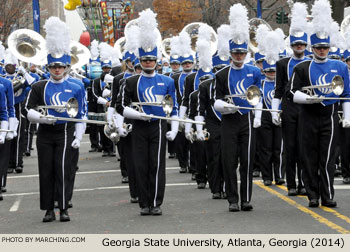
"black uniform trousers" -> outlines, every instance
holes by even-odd
[[[190,152],[189,159],[190,164],[189,169],[189,173],[194,174],[196,173],[196,157],[195,159],[196,153],[196,148],[195,143],[190,143],[189,141],[189,154]]]
[[[196,180],[197,184],[202,183],[206,183],[208,179],[207,178],[207,167],[206,152],[206,148],[205,150],[206,145],[204,141],[195,141],[193,144],[194,153],[195,161],[195,170]]]
[[[350,129],[348,128],[343,128],[341,124],[340,125],[340,136],[341,136],[339,140],[340,141],[341,153],[341,166],[342,174],[343,178],[349,178],[350,176]]]
[[[262,176],[263,180],[268,180],[273,181],[273,177],[275,180],[284,178],[284,171],[285,167],[284,156],[283,142],[282,135],[282,128],[273,124],[270,112],[265,112],[265,110],[262,114],[261,127],[258,129],[257,134],[259,141],[259,154],[258,152],[259,160],[259,165],[261,168]]]
[[[176,153],[180,168],[188,168],[189,164],[189,146],[190,144],[188,140],[186,139],[184,131],[179,131],[175,139]]]
[[[137,185],[139,193],[139,204],[141,208],[150,207],[157,207],[162,204],[165,190],[165,169],[166,141],[165,136],[167,128],[167,123],[163,120],[157,120],[149,122],[147,121],[134,120],[133,125],[133,132],[132,136],[133,148],[133,157],[134,161]]]
[[[16,116],[19,122],[17,132],[17,136],[13,139],[10,142],[11,147],[10,148],[10,153],[9,168],[23,167],[23,154],[25,150],[25,136],[26,120],[22,114],[22,110],[25,104],[19,103],[15,104]]]
[[[9,162],[10,152],[10,145],[11,147],[10,141],[5,140],[5,142],[4,144],[0,144],[0,171],[1,187],[6,187],[7,175],[8,166]]]
[[[132,137],[133,133],[131,132],[125,137],[121,137],[119,143],[118,141],[119,147],[120,163],[120,167],[123,178],[124,177],[128,176],[130,196],[134,198],[138,197],[138,193],[136,179],[136,175],[134,163],[133,152],[133,144]]]
[[[75,180],[76,174],[78,168],[79,154],[79,149],[76,149],[72,148],[72,162],[70,176],[69,189],[69,193],[68,200],[72,200],[73,193]]]
[[[300,109],[298,104],[295,104],[286,99],[282,100],[282,107],[283,113],[281,114],[282,124],[282,132],[284,141],[286,160],[286,173],[287,189],[297,189],[296,182],[296,171],[298,175],[298,190],[304,187],[302,172],[302,168],[301,164],[299,160],[299,143],[298,124],[300,120],[299,115],[299,111]]]
[[[317,199],[321,198],[322,201],[333,199],[334,195],[334,187],[333,189],[335,162],[335,152],[334,152],[339,132],[339,126],[338,128],[339,119],[337,113],[338,104],[335,104],[324,107],[320,104],[316,104],[314,105],[306,105],[301,109],[300,118],[300,125],[299,129],[300,135],[301,161],[303,169],[303,178],[306,191],[309,199]]]
[[[32,123],[28,120],[26,120],[25,138],[25,152],[30,153],[32,148],[33,137],[36,130],[37,125],[36,123]]]
[[[106,152],[110,153],[114,152],[114,143],[108,138],[107,137],[104,133],[104,126],[99,126],[98,124],[97,129],[99,133],[102,146],[103,151]]]
[[[41,210],[50,210],[54,208],[55,190],[57,198],[59,209],[67,209],[72,186],[70,185],[71,181],[72,166],[74,166],[73,161],[74,150],[71,146],[74,139],[74,132],[75,130],[74,123],[65,123],[67,124],[51,125],[46,125],[40,124],[37,135],[37,146],[39,169],[40,201],[40,206]]]
[[[223,171],[221,149],[221,129],[220,131],[221,124],[218,122],[213,122],[209,120],[206,120],[206,126],[205,126],[210,134],[209,140],[205,142],[208,173],[208,178],[209,186],[211,190],[211,193],[219,193],[224,191],[223,185],[224,185]]]
[[[221,146],[226,193],[229,203],[238,203],[239,199],[237,181],[237,175],[236,171],[238,164],[238,160],[239,158],[240,167],[239,169],[241,182],[240,187],[240,192],[241,202],[250,202],[252,193],[252,175],[255,153],[255,130],[253,127],[253,116],[251,112],[241,116],[238,111],[234,114],[224,115],[222,117],[221,132]]]

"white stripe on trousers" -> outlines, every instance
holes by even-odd
[[[63,200],[63,209],[65,209],[65,170],[64,172],[65,160],[66,149],[67,141],[67,123],[65,123],[65,140],[63,152],[62,163],[62,183],[63,187],[62,185],[63,194],[62,192]]]
[[[249,191],[249,187],[250,183],[249,178],[249,172],[250,158],[250,154],[251,138],[251,126],[250,113],[252,112],[248,112],[249,131],[249,135],[248,152],[248,159],[247,176],[247,201],[250,202]]]
[[[327,159],[325,166],[325,170],[327,177],[328,188],[330,197],[331,200],[332,198],[331,188],[329,176],[327,168],[329,160],[330,153],[331,147],[333,141],[334,129],[334,123],[333,119],[334,109],[334,103],[332,106],[331,123],[332,121],[332,130],[331,134],[330,141],[328,148]]]
[[[161,142],[161,137],[162,131],[161,126],[162,126],[161,124],[162,120],[159,120],[159,141],[158,152],[157,169],[155,185],[156,188],[155,189],[154,203],[153,203],[155,208],[156,206],[156,201],[158,189],[158,177],[160,162],[160,158]]]

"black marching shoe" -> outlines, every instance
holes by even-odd
[[[31,156],[31,152],[30,151],[26,151],[25,153],[24,151],[24,156],[28,157]]]
[[[94,152],[98,152],[98,149],[94,147],[95,148],[91,148],[89,151],[90,153]]]
[[[343,184],[350,184],[350,177],[347,177],[343,179]]]
[[[260,177],[260,172],[258,171],[253,171],[253,172],[252,176],[255,177]]]
[[[130,203],[138,203],[139,201],[138,197],[131,197],[130,199]]]
[[[331,199],[324,201],[322,201],[321,205],[326,207],[333,208],[337,206],[337,202]]]
[[[206,183],[202,182],[198,184],[197,187],[199,189],[205,189],[206,185]]]
[[[196,175],[193,173],[191,176],[191,180],[195,181],[196,179]]]
[[[73,208],[73,205],[71,200],[69,200],[68,203],[68,208]]]
[[[291,188],[289,189],[288,190],[288,196],[297,196],[297,192],[296,189],[292,188]]]
[[[180,167],[179,173],[187,173],[187,168],[185,167]]]
[[[310,199],[309,202],[309,207],[314,208],[319,207],[319,203],[318,199]]]
[[[222,192],[221,195],[222,193],[221,198],[223,199],[227,199],[227,195],[226,192]]]
[[[8,173],[13,173],[14,172],[14,168],[8,168],[7,173],[10,174]]]
[[[128,178],[128,176],[123,176],[125,177],[122,177],[121,183],[129,183]]]
[[[0,190],[0,201],[4,200],[3,199],[2,192]]]
[[[275,183],[276,185],[280,185],[285,184],[285,180],[281,178],[277,178],[279,179],[276,179]]]
[[[307,195],[306,190],[305,188],[299,188],[298,191],[298,195],[303,195],[303,196]]]
[[[217,193],[213,193],[212,195],[212,199],[221,199],[221,193],[219,192]]]
[[[238,203],[230,203],[229,206],[229,212],[236,212],[240,211],[240,209]]]
[[[249,211],[253,209],[253,206],[248,202],[243,202],[242,201],[241,206],[242,211]]]
[[[264,180],[264,185],[267,186],[271,186],[272,185],[272,181],[270,180]]]
[[[7,191],[6,187],[1,187],[1,192],[7,192]]]
[[[141,216],[144,216],[152,214],[150,212],[150,208],[148,207],[143,207],[145,208],[141,208],[140,213]]]
[[[153,207],[152,209],[151,207],[150,213],[153,215],[162,215],[162,211],[160,207]]]
[[[42,221],[45,222],[51,222],[55,220],[56,220],[55,212],[52,210],[47,210],[44,217]]]
[[[23,167],[19,166],[15,168],[16,173],[22,173],[23,171]]]
[[[62,222],[66,222],[70,221],[70,218],[68,214],[68,211],[66,210],[61,209],[60,212],[60,221]]]

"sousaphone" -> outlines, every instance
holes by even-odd
[[[11,33],[8,38],[8,47],[12,54],[21,61],[26,63],[30,63],[41,66],[47,64],[47,59],[46,42],[44,38],[38,33],[32,30],[26,29],[20,29]]]
[[[264,20],[260,18],[253,18],[249,20],[249,42],[248,46],[249,50],[252,54],[253,57],[254,55],[254,54],[258,52],[258,44],[256,41],[256,36],[257,30],[259,25],[264,24],[268,27],[270,31],[272,30],[271,26]]]
[[[88,64],[91,57],[91,55],[90,51],[87,47],[80,43],[76,41],[71,40],[70,44],[71,58],[71,63],[72,69],[79,69],[86,64]]]

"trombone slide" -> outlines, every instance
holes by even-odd
[[[350,98],[344,97],[322,97],[324,98],[320,97],[309,97],[311,98],[306,98],[306,100],[311,100],[315,101],[320,100],[320,101],[327,100],[350,100]]]
[[[248,107],[244,107],[232,105],[229,104],[229,105],[224,106],[224,108],[232,108],[243,109],[254,110],[258,110],[272,112],[282,113],[282,110],[266,109],[262,108]]]
[[[176,121],[180,122],[189,123],[205,125],[205,122],[196,121],[188,119],[184,119],[176,118],[167,117],[151,115],[143,115],[144,118],[154,119],[158,119],[172,121]]]
[[[65,121],[81,123],[86,123],[102,125],[107,125],[108,123],[104,121],[92,120],[83,119],[73,118],[60,117],[56,117],[40,116],[40,118],[53,119],[59,120],[61,121]]]
[[[6,132],[11,133],[9,132],[13,132],[15,131],[11,130],[0,129],[0,132]]]

